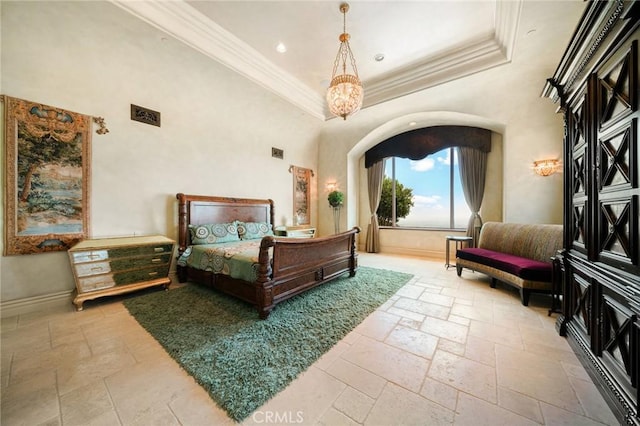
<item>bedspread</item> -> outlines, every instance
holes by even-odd
[[[257,277],[258,267],[258,257],[261,240],[256,238],[255,240],[241,241],[224,243],[197,245],[189,246],[178,259],[178,265],[183,266],[189,266],[200,270],[209,271],[218,274],[222,274],[249,282],[255,282]]]

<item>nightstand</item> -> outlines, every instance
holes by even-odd
[[[301,226],[279,226],[274,229],[274,234],[277,236],[281,236],[293,238],[314,238],[315,236],[316,229],[311,227]]]

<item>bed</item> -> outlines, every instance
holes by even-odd
[[[178,251],[179,259],[177,269],[178,278],[181,283],[188,281],[210,287],[243,300],[256,306],[260,319],[266,319],[276,304],[347,273],[351,277],[355,276],[357,268],[356,235],[361,231],[358,227],[331,236],[308,239],[277,237],[266,231],[265,235],[252,241],[256,250],[252,257],[253,279],[248,278],[239,273],[234,276],[227,271],[234,268],[226,266],[219,268],[203,266],[198,262],[190,262],[188,257],[195,256],[190,252],[199,249],[211,254],[219,243],[203,248],[200,240],[194,230],[206,226],[211,228],[212,224],[233,224],[240,229],[245,224],[262,224],[272,230],[274,222],[274,205],[271,199],[252,199],[197,195],[178,194]],[[237,248],[236,253],[244,250]]]

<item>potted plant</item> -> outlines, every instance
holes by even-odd
[[[329,203],[333,208],[338,207],[342,205],[344,200],[344,195],[341,191],[334,190],[328,194],[328,199]]]

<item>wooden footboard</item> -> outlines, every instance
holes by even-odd
[[[178,275],[180,282],[188,281],[206,285],[255,305],[261,318],[266,318],[274,307],[278,303],[348,272],[350,276],[354,276],[357,269],[356,238],[361,229],[355,227],[348,231],[331,236],[309,239],[301,239],[266,236],[261,240],[258,275],[256,282],[251,283],[220,274],[195,269],[188,266],[178,266]],[[177,193],[179,222],[178,232],[179,238],[179,254],[183,253],[190,244],[189,225],[230,222],[234,220],[273,223],[274,214],[272,200],[248,199],[193,195],[186,195]],[[271,258],[268,254],[272,250]]]

